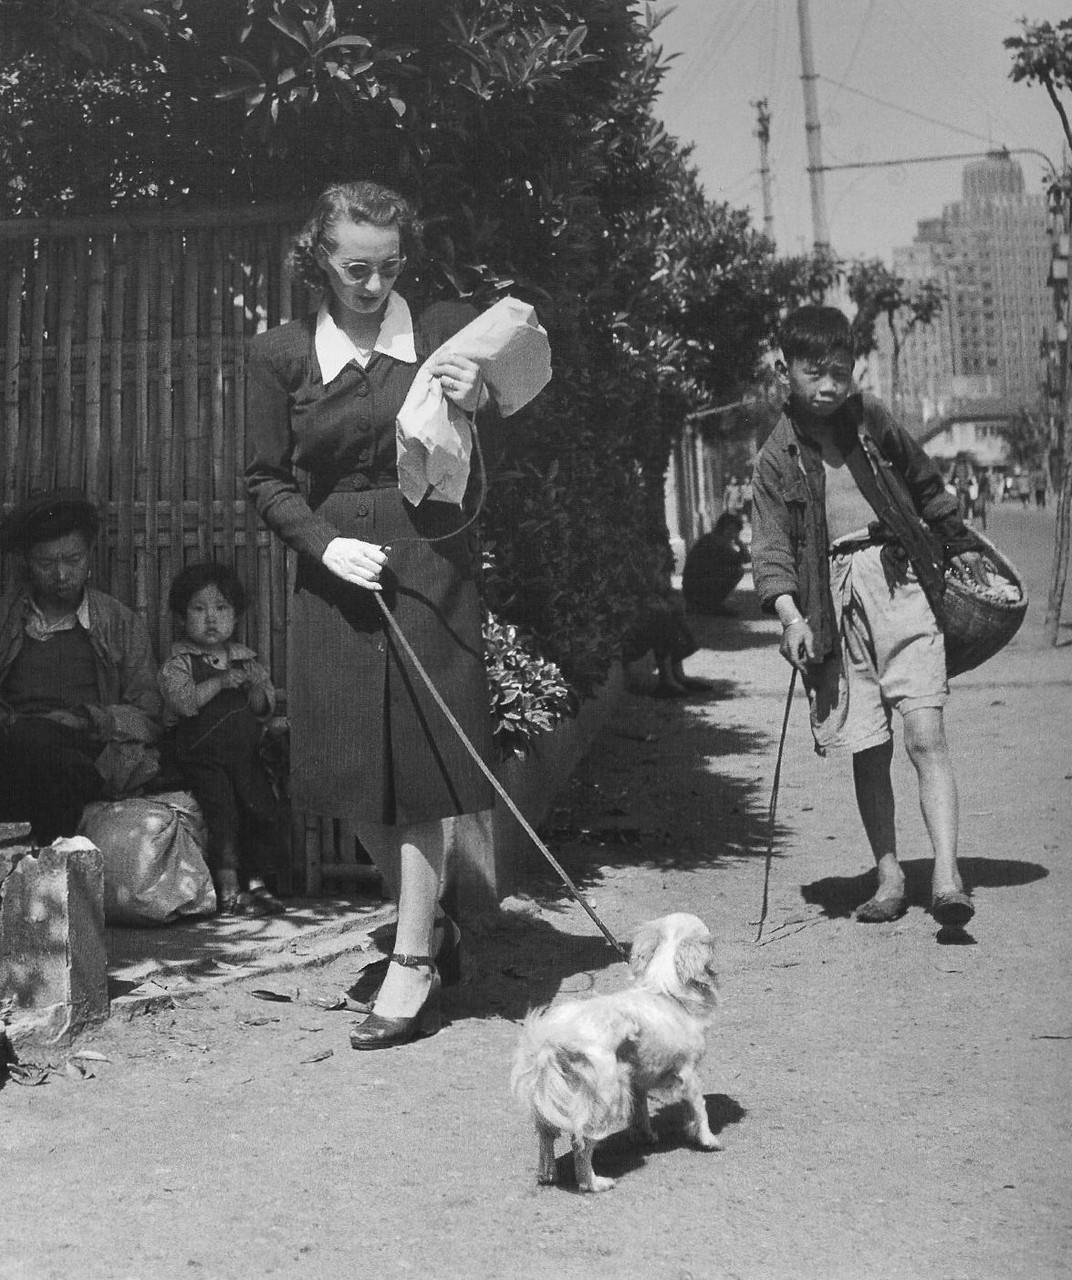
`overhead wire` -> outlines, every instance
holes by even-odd
[[[982,142],[991,142],[993,137],[975,132],[900,105],[821,74],[816,77],[849,93],[903,114]]]
[[[707,77],[717,59],[715,52],[720,46],[725,47],[727,33],[731,30],[741,14],[742,8],[749,0],[733,0],[732,6],[715,15],[715,21],[703,37],[699,45],[689,52],[687,64],[675,88],[675,95],[690,96],[701,81]]]
[[[863,18],[847,63],[842,73],[842,80],[848,80],[861,48],[864,37],[874,12],[875,0],[869,0],[868,7]]]
[[[935,14],[931,0],[926,0],[918,13],[911,12],[902,0],[894,0],[894,4],[908,24],[902,31],[911,38],[921,57],[931,64],[938,77],[937,84],[959,81],[961,97],[972,101],[988,119],[993,117],[994,103],[979,93],[974,79],[969,76],[962,67],[962,58],[958,56],[958,50],[951,48],[949,40],[942,34],[939,39],[934,38],[935,28],[933,21]],[[931,32],[931,38],[927,38],[925,28]]]

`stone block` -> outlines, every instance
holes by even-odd
[[[100,851],[85,841],[73,840],[59,846],[38,849],[0,848],[0,1005],[9,1007],[8,1036],[20,1057],[34,1049],[66,1045],[80,1030],[108,1018],[107,966],[103,903],[103,859]]]

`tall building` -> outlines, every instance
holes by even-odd
[[[1047,283],[1051,255],[1045,195],[1025,192],[1022,167],[1005,153],[995,153],[965,166],[962,177],[962,199],[945,207],[941,216],[920,221],[913,245],[893,251],[894,269],[908,281],[937,278],[947,298],[936,324],[914,330],[907,340],[900,363],[901,409],[906,417],[926,420],[942,413],[945,401],[983,398],[1006,401],[1011,408],[1037,409],[1040,393],[1040,348],[1053,309]]]

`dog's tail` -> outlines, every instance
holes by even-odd
[[[535,1011],[526,1017],[511,1075],[511,1089],[516,1097],[529,1105],[537,1118],[547,1126],[564,1133],[579,1134],[595,1139],[606,1136],[629,1124],[633,1104],[628,1065],[615,1051],[613,1043],[559,1038],[547,1030],[544,1011]],[[636,1028],[624,1028],[621,1043],[627,1042]]]

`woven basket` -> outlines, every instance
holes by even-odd
[[[947,571],[944,600],[946,663],[948,676],[952,677],[974,668],[993,656],[1011,640],[1023,621],[1028,605],[1025,587],[1019,571],[992,543],[976,531],[975,536],[982,545],[984,558],[995,571],[1017,589],[1018,595],[1002,598],[981,589],[973,582],[966,582],[952,570]]]

